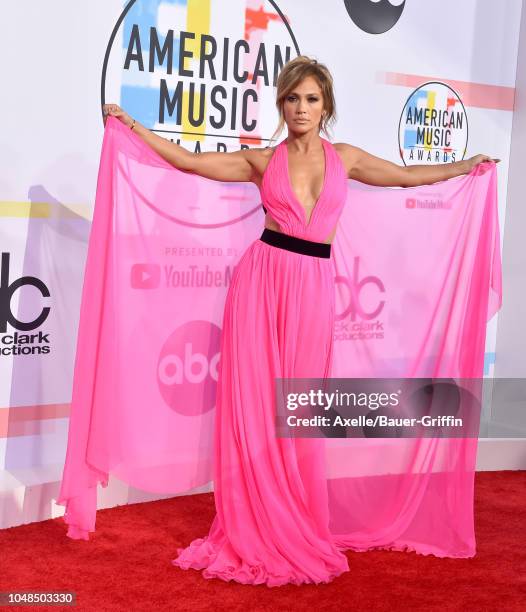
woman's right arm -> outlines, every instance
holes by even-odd
[[[199,175],[207,178],[224,182],[249,182],[254,180],[255,169],[249,161],[252,152],[248,149],[232,152],[213,152],[193,153],[188,151],[183,147],[172,142],[156,134],[136,121],[132,130],[139,136],[166,161],[181,170]],[[116,104],[108,104],[103,107],[104,115],[114,116],[123,122],[127,127],[131,127],[134,120]]]

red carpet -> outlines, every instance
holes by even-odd
[[[195,570],[184,571],[171,565],[177,547],[206,534],[214,514],[213,494],[205,494],[126,506],[98,511],[97,530],[90,542],[68,540],[65,535],[66,527],[61,518],[0,531],[1,562],[0,591],[25,590],[71,590],[77,593],[77,606],[73,608],[38,606],[38,610],[139,611],[168,610],[301,610],[315,608],[319,610],[415,610],[526,611],[526,471],[477,472],[475,510],[478,553],[473,559],[441,559],[409,553],[382,551],[361,553],[347,552],[351,570],[328,585],[287,586],[270,589],[264,586],[248,586],[205,579]]]

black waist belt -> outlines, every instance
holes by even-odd
[[[307,240],[265,228],[260,238],[263,242],[283,249],[302,254],[325,258],[330,258],[331,252],[331,244],[316,242]]]

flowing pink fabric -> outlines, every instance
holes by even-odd
[[[447,557],[474,556],[473,481],[477,443],[475,438],[347,439],[277,438],[275,430],[274,379],[292,377],[482,377],[486,323],[501,305],[501,276],[495,164],[480,164],[468,175],[416,189],[373,188],[348,180],[338,154],[329,141],[322,138],[326,161],[324,187],[309,220],[293,191],[288,172],[287,149],[283,141],[276,148],[265,173],[260,194],[253,184],[215,182],[174,169],[117,120],[110,118],[106,125],[83,291],[67,455],[58,503],[65,505],[69,537],[86,539],[95,528],[97,483],[107,486],[110,473],[136,487],[160,493],[181,493],[214,480],[216,515],[209,533],[179,549],[174,565],[203,570],[203,576],[270,586],[327,582],[349,568],[343,550],[396,549]],[[339,221],[331,259],[300,255],[259,241],[263,223],[261,201],[286,234],[322,242]]]

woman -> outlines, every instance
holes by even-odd
[[[285,64],[277,82],[278,134],[286,123],[289,135],[275,147],[224,153],[193,154],[146,129],[113,103],[104,107],[105,114],[115,116],[132,129],[162,157],[177,168],[219,181],[252,181],[259,187],[266,210],[265,227],[261,238],[253,242],[240,259],[227,294],[223,321],[216,407],[214,484],[216,515],[207,537],[192,541],[172,563],[182,568],[202,569],[204,577],[271,586],[328,582],[349,568],[346,557],[330,535],[323,439],[275,437],[274,380],[278,378],[322,378],[330,376],[333,352],[334,286],[331,246],[347,192],[348,177],[373,185],[406,187],[432,183],[470,172],[476,164],[491,158],[480,154],[468,160],[441,165],[402,167],[344,143],[333,144],[319,135],[336,119],[332,77],[326,67],[303,55]]]

